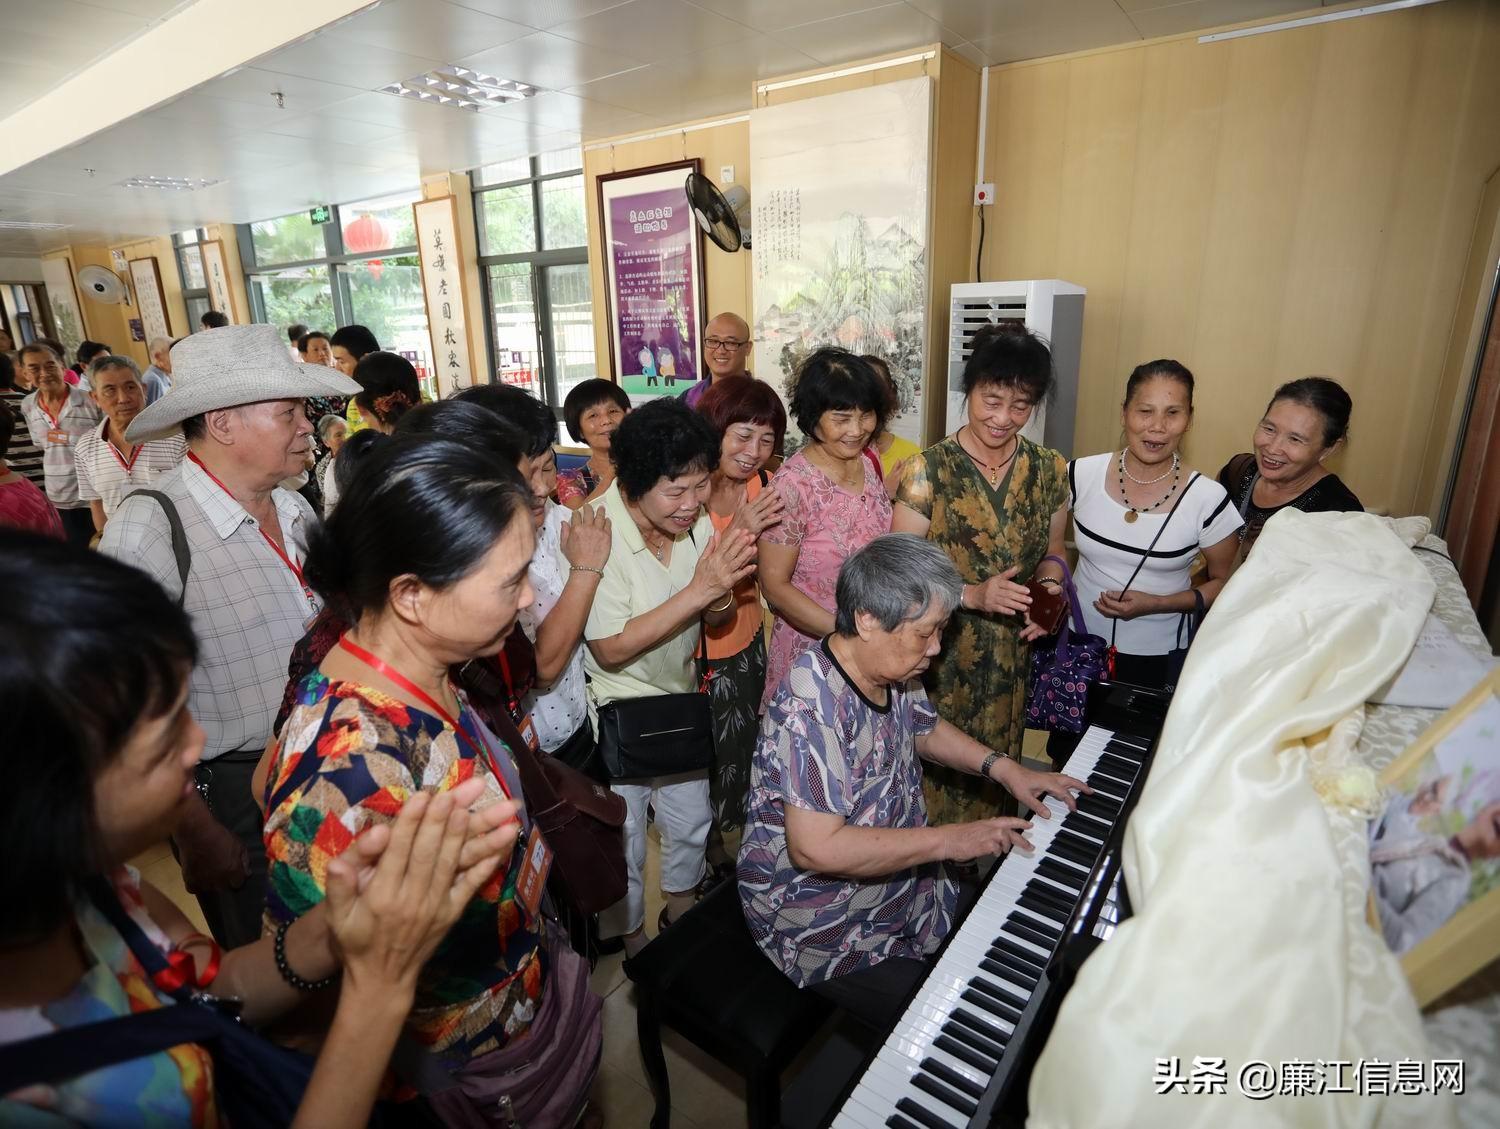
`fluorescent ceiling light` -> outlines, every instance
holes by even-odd
[[[1196,41],[1201,44],[1225,41],[1279,31],[1429,5],[1441,0],[1388,0],[1388,2],[1329,12],[1316,15],[1203,35]]]
[[[0,220],[0,229],[11,230],[60,230],[72,225],[57,223],[11,220]]]
[[[477,113],[481,108],[507,104],[536,96],[540,91],[536,87],[513,80],[503,79],[456,65],[448,65],[400,82],[395,82],[380,88],[380,92]]]
[[[119,187],[132,188],[146,188],[176,191],[194,191],[220,183],[220,179],[185,178],[149,175],[128,178],[118,184]]]

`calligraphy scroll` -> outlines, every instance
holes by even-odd
[[[160,337],[172,337],[157,258],[152,257],[128,260],[129,272],[135,291],[137,308],[140,312],[143,333],[147,341]]]
[[[417,202],[413,205],[419,258],[433,359],[433,370],[440,394],[473,384],[476,368],[471,352],[468,331],[464,259],[459,237],[456,197],[449,195]]]
[[[205,275],[211,307],[227,315],[231,324],[239,324],[240,320],[233,299],[233,294],[225,264],[222,240],[208,240],[200,244]]]

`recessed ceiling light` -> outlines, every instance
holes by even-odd
[[[220,179],[187,178],[149,175],[128,178],[117,185],[126,188],[147,188],[176,191],[194,191],[220,183]]]
[[[462,110],[477,112],[482,108],[507,104],[537,95],[541,91],[532,85],[484,74],[465,67],[451,65],[381,87],[379,91],[397,96],[449,105]]]
[[[58,230],[67,228],[72,225],[58,223],[12,220],[0,220],[0,229],[23,230]]]

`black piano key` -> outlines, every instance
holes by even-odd
[[[1083,837],[1097,839],[1102,845],[1112,829],[1102,821],[1081,811],[1069,814],[1059,826]]]
[[[1007,1033],[990,1021],[972,1013],[965,1008],[957,1007],[952,1014],[953,1018],[979,1035],[1002,1047],[1006,1044],[1008,1037]]]
[[[1061,931],[1038,921],[1035,917],[1017,910],[1010,913],[1007,917],[1007,921],[1013,921],[1047,937],[1054,943],[1061,939]]]
[[[1005,1045],[1003,1041],[997,1042],[986,1037],[956,1021],[950,1019],[942,1028],[945,1037],[957,1041],[972,1052],[993,1060],[997,1064],[1004,1057]]]
[[[1061,924],[1066,923],[1072,911],[1064,911],[1051,902],[1045,901],[1023,892],[1018,899],[1019,904]]]
[[[1143,752],[1149,751],[1153,739],[1139,733],[1133,732],[1129,729],[1116,730],[1112,735],[1111,740],[1118,741],[1137,748]]]
[[[1128,785],[1118,780],[1101,773],[1095,773],[1085,781],[1096,793],[1104,793],[1122,800],[1128,796],[1130,790]]]
[[[934,1040],[934,1047],[963,1062],[987,1076],[993,1075],[998,1068],[999,1058],[980,1053],[947,1033],[938,1035]]]
[[[1074,868],[1061,863],[1051,857],[1040,859],[1037,868],[1038,872],[1059,883],[1070,887],[1081,892],[1087,878],[1086,874]]]
[[[1123,804],[1112,797],[1108,797],[1101,794],[1081,795],[1077,798],[1077,812],[1095,816],[1107,823],[1112,824],[1122,810]]]
[[[974,1098],[983,1097],[984,1086],[965,1076],[944,1063],[932,1058],[922,1060],[921,1068],[960,1092]]]
[[[971,983],[977,987],[982,987],[987,993],[1014,1008],[1018,1014],[1026,1008],[1028,1001],[1011,990],[1003,983],[996,983],[981,977],[977,977]]]
[[[887,1129],[921,1129],[921,1127],[899,1114],[894,1114],[887,1118],[884,1123]]]
[[[1102,844],[1077,835],[1060,827],[1053,840],[1053,846],[1057,848],[1066,847],[1077,853],[1081,853],[1088,866],[1092,868],[1094,862],[1098,857]]]
[[[952,1129],[948,1121],[925,1109],[910,1098],[902,1098],[897,1104],[896,1109],[928,1129]]]
[[[1134,763],[1110,754],[1103,754],[1096,765],[1096,771],[1102,772],[1128,783],[1133,783],[1138,775],[1138,766]]]
[[[912,1076],[912,1085],[921,1090],[962,1114],[966,1119],[973,1116],[977,1109],[976,1103],[955,1090],[927,1074],[920,1071]]]
[[[962,993],[960,998],[993,1015],[1014,1025],[1019,1020],[1019,1014],[1010,1007],[974,988],[969,988]]]
[[[1021,938],[1048,950],[1054,948],[1058,938],[1048,936],[1039,929],[1035,929],[1026,924],[1017,921],[1006,924],[1006,930]]]
[[[1145,750],[1136,747],[1117,740],[1112,740],[1105,745],[1105,752],[1140,764],[1144,760]]]
[[[1002,963],[1016,964],[1020,970],[1033,977],[1039,977],[1043,971],[1041,958],[1036,954],[1018,945],[1003,936],[996,939],[991,948],[992,954],[999,950],[1002,955]]]
[[[988,959],[992,960],[1003,968],[1006,979],[1030,991],[1034,989],[1038,983],[1039,971],[1032,971],[1030,966],[1023,967],[1020,963],[995,948],[990,948]]]
[[[1053,902],[1062,910],[1071,911],[1077,900],[1043,879],[1034,876],[1023,889],[1022,893],[1031,893]]]

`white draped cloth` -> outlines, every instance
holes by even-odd
[[[1369,780],[1339,777],[1362,724],[1364,701],[1405,662],[1434,598],[1434,582],[1386,522],[1366,514],[1308,514],[1288,508],[1269,520],[1252,554],[1225,587],[1196,638],[1162,733],[1151,774],[1124,837],[1123,867],[1134,914],[1088,960],[1066,998],[1031,1080],[1029,1126],[1038,1129],[1131,1127],[1405,1126],[1441,1129],[1455,1124],[1452,1100],[1444,1093],[1370,1097],[1327,1089],[1358,1087],[1355,1062],[1430,1059],[1417,1009],[1396,960],[1366,921],[1367,873],[1359,859],[1342,861],[1335,842],[1366,817],[1375,798]],[[1288,1084],[1287,1063],[1324,1064],[1322,1093],[1242,1096],[1239,1072],[1252,1062],[1277,1070],[1275,1089]],[[1294,1066],[1293,1089],[1315,1086],[1313,1069]],[[1224,1092],[1214,1093],[1214,1060],[1223,1060]],[[1254,1067],[1248,1089],[1263,1090],[1268,1075]],[[1187,1077],[1188,1094],[1162,1080]]]

